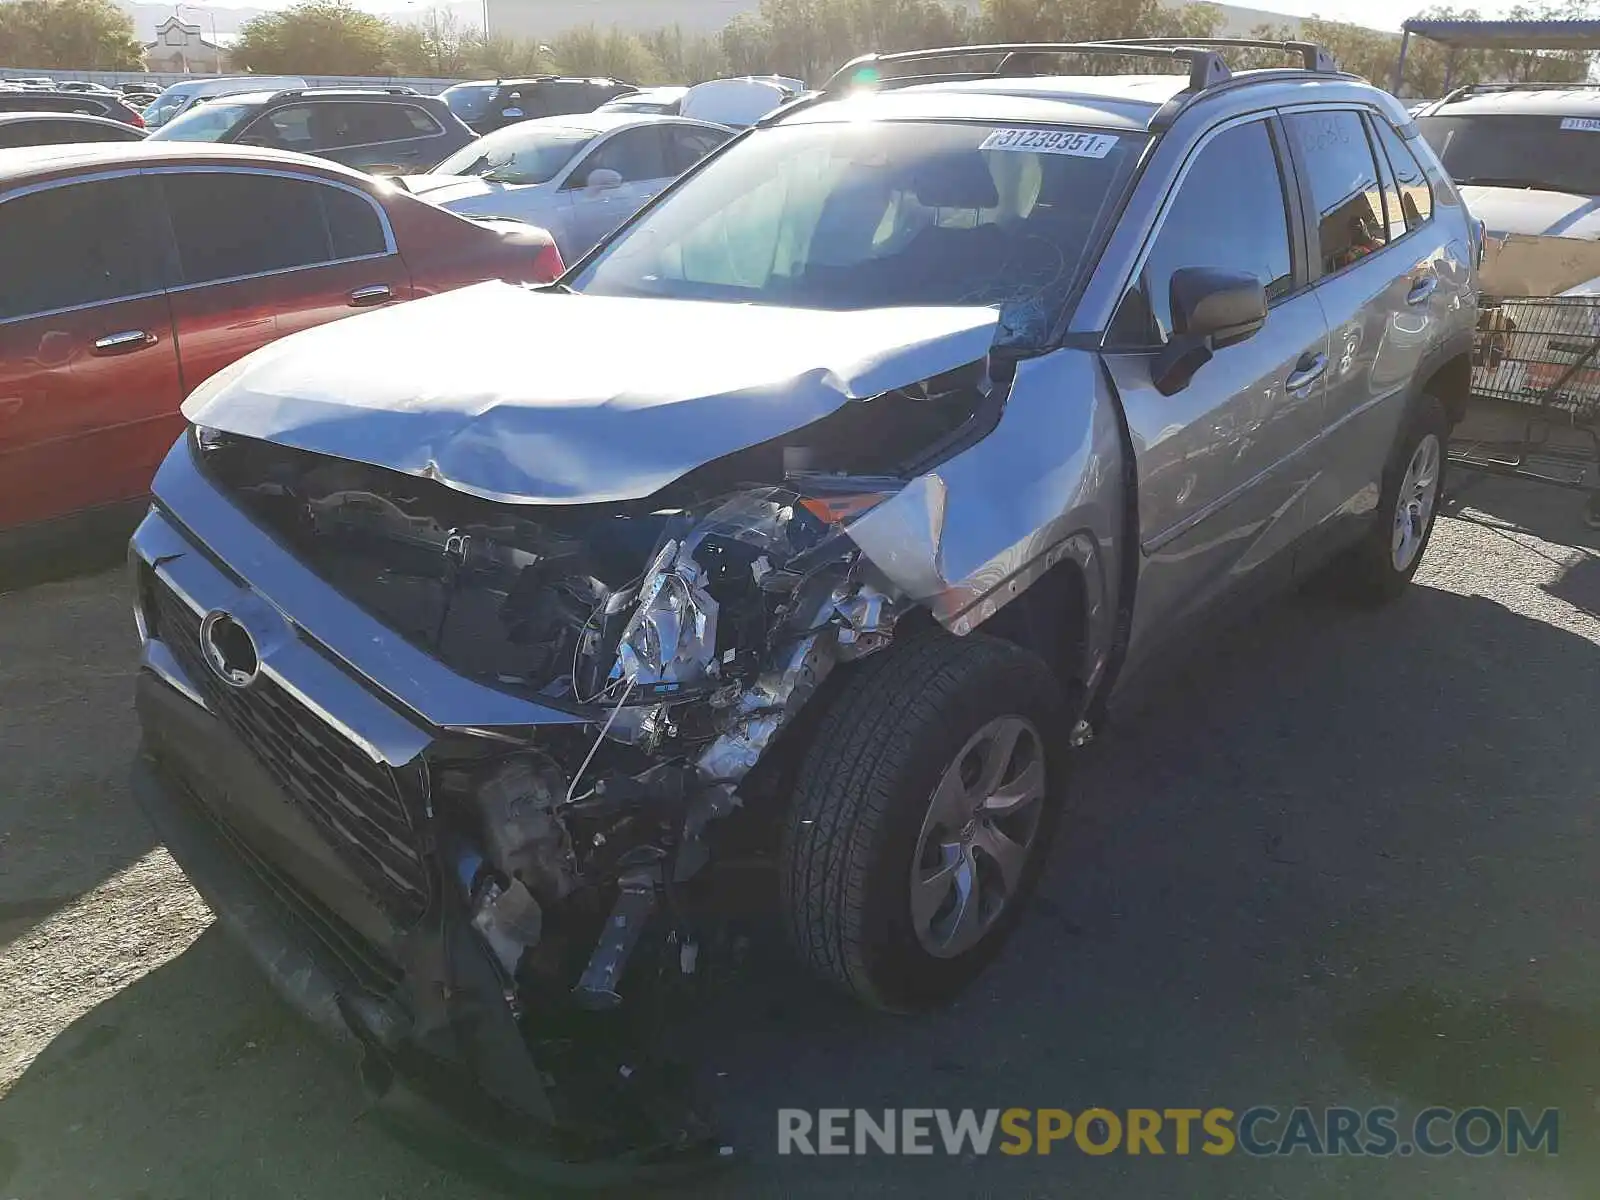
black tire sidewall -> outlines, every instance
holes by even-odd
[[[1380,519],[1374,538],[1383,553],[1373,567],[1389,576],[1390,585],[1396,592],[1409,583],[1419,569],[1428,549],[1445,493],[1448,452],[1449,423],[1442,402],[1428,393],[1422,393],[1409,411],[1385,479]],[[1394,566],[1391,546],[1392,530],[1401,484],[1420,443],[1429,433],[1436,437],[1439,445],[1439,462],[1434,501],[1417,552],[1406,569],[1400,570]]]
[[[848,862],[849,883],[862,887],[864,896],[851,957],[865,974],[879,1005],[896,1010],[914,1010],[946,1003],[994,958],[1027,905],[1059,819],[1067,769],[1063,709],[1058,690],[1044,665],[1015,647],[986,639],[990,653],[972,656],[968,679],[939,707],[935,720],[919,725],[907,721],[896,731],[906,740],[893,783],[892,800],[876,835]],[[1018,887],[1000,918],[976,946],[958,957],[943,960],[928,953],[917,938],[910,917],[910,888],[913,860],[932,793],[956,753],[988,722],[1007,714],[1025,717],[1036,728],[1045,757],[1047,789],[1039,824]]]

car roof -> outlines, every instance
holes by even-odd
[[[81,143],[0,150],[0,189],[36,179],[100,171],[172,165],[226,165],[293,168],[297,173],[320,174],[371,187],[373,178],[330,161],[288,151],[210,143],[150,140],[124,143]]]
[[[1509,115],[1600,115],[1600,88],[1578,86],[1558,88],[1547,87],[1525,88],[1509,86],[1475,89],[1446,98],[1426,108],[1419,116],[1453,116],[1486,114]]]
[[[27,111],[0,111],[0,125],[38,120],[62,121],[123,129],[133,129],[133,127],[115,119],[91,114],[75,113],[49,110]]]
[[[1168,103],[1189,93],[1189,77],[1177,74],[1124,74],[1116,75],[1055,75],[940,79],[894,87],[826,94],[775,113],[776,123],[789,124],[865,119],[1013,121],[1068,124],[1143,132],[1151,128],[1152,120]],[[1409,122],[1403,105],[1364,80],[1349,75],[1278,69],[1234,71],[1226,82],[1193,94],[1193,104],[1223,102],[1246,109],[1268,104],[1348,101],[1353,98],[1376,99],[1397,122]]]
[[[632,111],[596,110],[585,113],[549,116],[518,121],[497,131],[544,128],[577,130],[601,134],[628,127],[667,123],[687,124],[719,129],[726,128],[710,122],[675,115]]]

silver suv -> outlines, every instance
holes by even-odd
[[[1120,685],[1252,595],[1324,569],[1358,598],[1392,599],[1415,573],[1435,518],[1448,424],[1468,389],[1477,245],[1454,189],[1398,102],[1300,43],[1282,46],[1301,66],[1231,74],[1215,44],[1096,44],[936,50],[864,59],[713,154],[548,290],[484,284],[282,339],[205,383],[185,405],[193,429],[164,463],[133,549],[144,650],[138,790],[176,858],[295,1004],[367,1049],[371,1080],[426,1090],[471,1134],[571,1162],[703,1151],[699,1125],[651,1092],[620,1015],[700,979],[738,927],[730,877],[759,864],[800,959],[866,1004],[902,1011],[945,1001],[978,973],[1019,918],[1066,800],[1071,750],[1101,724]],[[1057,76],[1058,60],[1176,62],[1183,74]]]

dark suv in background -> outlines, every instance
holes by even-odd
[[[538,76],[521,79],[464,82],[445,90],[441,96],[456,116],[480,135],[524,119],[591,112],[607,101],[638,90],[634,85],[610,78]]]
[[[407,87],[323,88],[221,96],[199,104],[152,135],[159,140],[232,143],[309,153],[372,173],[403,174],[426,169],[474,139],[474,132],[459,120],[442,99],[421,95]]]
[[[59,112],[107,118],[138,128],[142,128],[146,125],[139,112],[115,96],[99,94],[35,90],[0,92],[0,112]]]

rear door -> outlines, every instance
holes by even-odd
[[[152,172],[166,203],[176,254],[170,266],[171,300],[186,393],[237,358],[281,336],[411,296],[410,276],[397,251],[386,214],[368,193],[351,185],[264,170],[165,168]]]
[[[157,261],[156,203],[147,181],[134,173],[16,192],[0,200],[0,528],[12,527],[144,495],[156,466],[182,426],[178,411],[182,396],[172,323]]]
[[[1129,664],[1149,654],[1155,635],[1177,634],[1229,596],[1283,581],[1292,566],[1292,548],[1305,526],[1300,496],[1312,471],[1310,451],[1322,428],[1329,336],[1320,305],[1308,286],[1294,194],[1285,188],[1287,155],[1277,123],[1260,117],[1226,125],[1210,132],[1191,153],[1107,335],[1104,358],[1123,404],[1136,458],[1141,562]],[[1175,395],[1163,396],[1151,382],[1153,356],[1172,336],[1170,284],[1174,272],[1188,266],[1252,272],[1266,288],[1269,307],[1265,326],[1247,340],[1219,349]]]
[[[1317,110],[1286,113],[1283,120],[1297,159],[1307,214],[1311,219],[1315,289],[1331,333],[1326,447],[1320,457],[1323,467],[1306,496],[1312,522],[1324,536],[1324,552],[1361,533],[1377,502],[1383,475],[1416,378],[1432,346],[1448,326],[1449,288],[1440,288],[1445,246],[1437,234],[1439,226],[1421,217],[1433,207],[1426,179],[1407,151],[1405,200],[1370,116],[1357,110]]]

